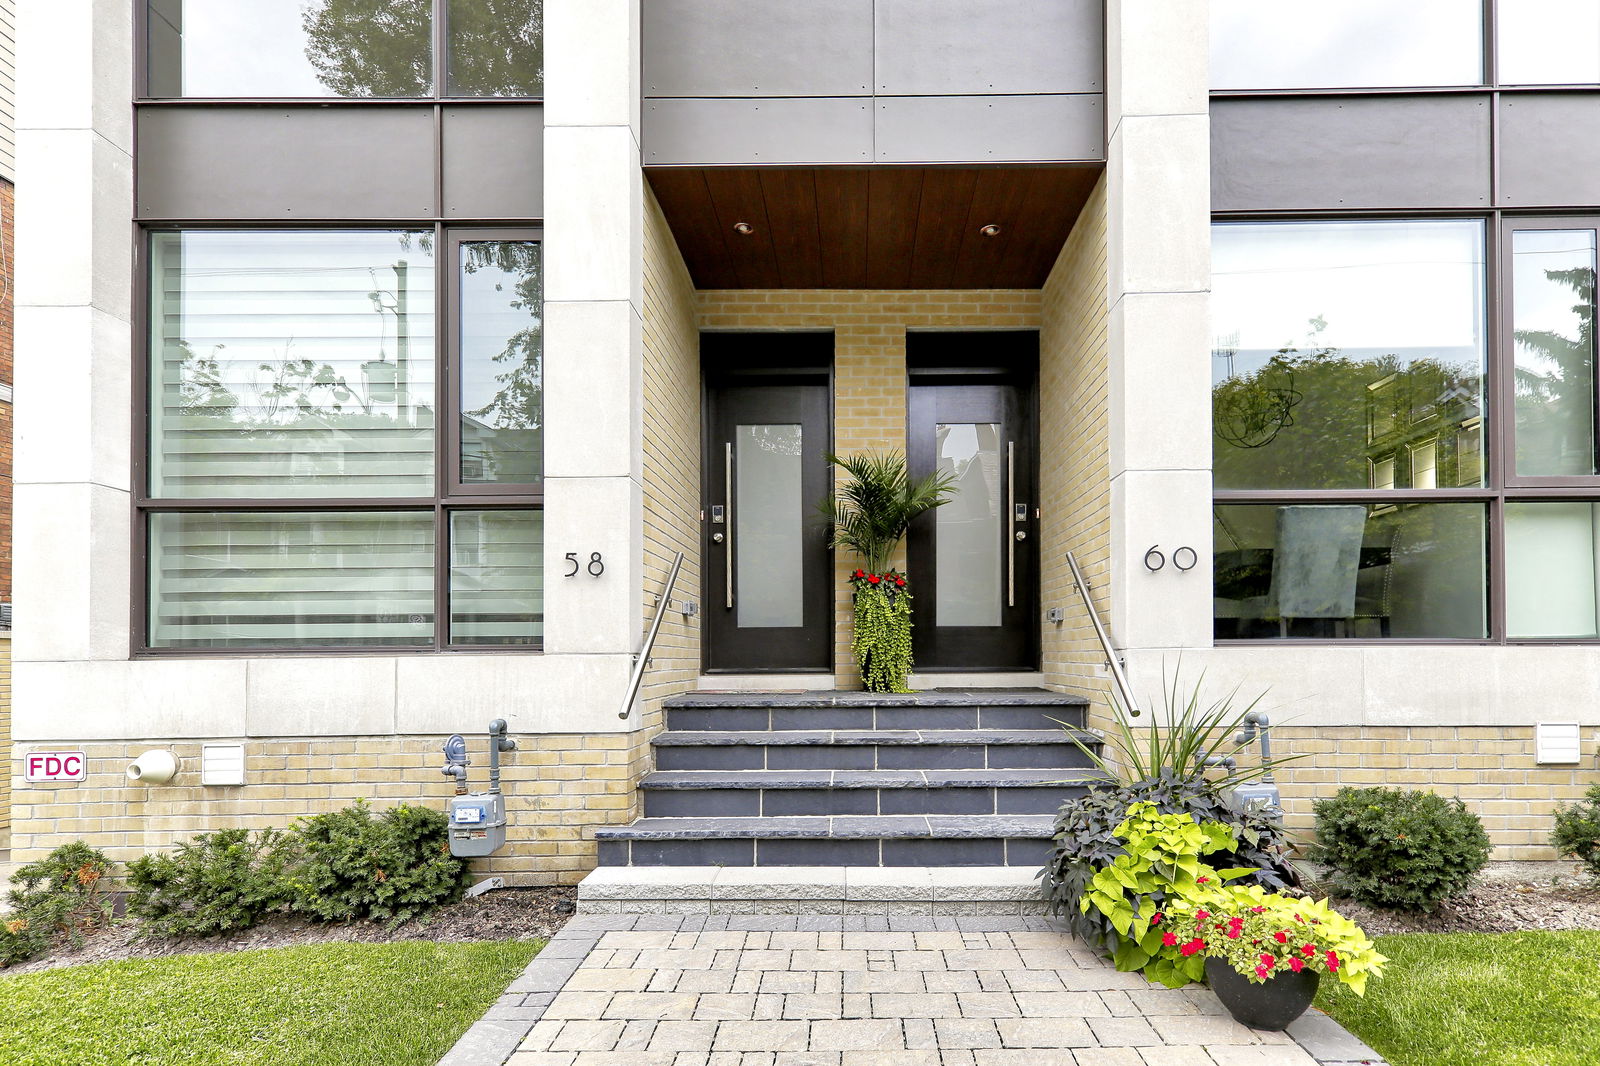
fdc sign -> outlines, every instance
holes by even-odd
[[[24,757],[25,780],[29,782],[74,782],[86,780],[86,760],[84,751],[28,752]]]

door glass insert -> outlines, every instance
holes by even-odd
[[[735,433],[735,491],[732,512],[735,564],[737,625],[742,628],[798,627],[804,625],[804,601],[801,574],[804,507],[802,488],[803,434],[800,424],[740,424]]]
[[[936,570],[935,616],[938,626],[999,627],[1002,621],[1002,480],[1003,462],[1000,425],[989,423],[940,423],[934,428],[938,471],[953,477],[956,488],[949,502],[935,510]]]
[[[1587,476],[1597,474],[1595,441],[1594,318],[1596,239],[1594,230],[1523,230],[1513,233],[1513,328],[1515,356],[1516,473],[1525,476]]]

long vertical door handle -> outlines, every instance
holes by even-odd
[[[1007,607],[1015,606],[1015,580],[1017,529],[1015,499],[1016,493],[1015,478],[1016,474],[1014,441],[1007,441],[1007,503],[1008,527],[1006,540],[1007,554]]]
[[[732,609],[734,605],[734,498],[733,442],[725,442],[725,492],[727,517],[726,522],[726,535],[724,540],[725,562],[725,607]]]

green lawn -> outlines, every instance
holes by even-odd
[[[1600,932],[1525,932],[1502,934],[1411,934],[1376,938],[1379,950],[1392,958],[1384,978],[1370,983],[1364,1000],[1325,980],[1317,1003],[1396,1066],[1580,1066],[1600,1061]]]
[[[113,962],[0,978],[0,1062],[10,1066],[166,1066],[170,1064],[209,1066],[431,1066],[487,1008],[536,953],[540,944],[523,942],[460,944],[408,942],[384,944],[337,944]]]

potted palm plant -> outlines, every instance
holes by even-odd
[[[850,576],[854,614],[852,649],[859,665],[864,689],[871,692],[906,692],[912,664],[910,583],[907,575],[891,566],[892,558],[913,519],[947,502],[955,490],[954,478],[938,471],[913,482],[904,455],[896,452],[824,456],[848,475],[832,496],[821,503],[821,510],[830,527],[830,546],[847,548],[863,561]]]

